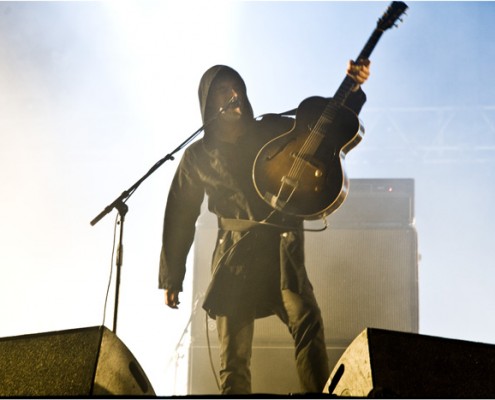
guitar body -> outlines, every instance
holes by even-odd
[[[308,98],[299,105],[294,126],[291,130],[272,140],[262,147],[254,161],[253,170],[254,185],[260,197],[274,209],[286,214],[310,220],[325,217],[337,209],[344,201],[347,195],[349,182],[343,165],[346,153],[359,143],[364,133],[364,129],[355,113],[344,105],[355,84],[354,80],[347,75],[331,100],[316,96]],[[356,60],[367,60],[384,32],[393,27],[408,7],[404,2],[393,1],[379,20],[374,30]]]
[[[298,108],[295,125],[291,130],[270,141],[259,151],[253,166],[253,181],[258,194],[273,208],[284,213],[310,220],[324,217],[337,209],[347,197],[348,181],[343,165],[346,153],[358,144],[364,134],[364,129],[355,113],[346,107],[335,104],[336,114],[330,121],[320,118],[332,100],[319,97],[310,97],[303,101]]]

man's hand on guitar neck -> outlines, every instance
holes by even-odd
[[[356,82],[356,85],[352,89],[352,91],[356,91],[359,89],[360,85],[364,84],[369,77],[370,73],[370,60],[366,59],[367,60],[360,60],[356,63],[350,59],[347,66],[346,74]]]

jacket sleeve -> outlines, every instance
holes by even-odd
[[[159,277],[159,288],[181,291],[186,269],[186,259],[195,236],[195,226],[200,210],[204,194],[204,190],[194,163],[194,158],[190,149],[186,149],[173,179],[170,189],[165,210],[161,252],[160,256]]]

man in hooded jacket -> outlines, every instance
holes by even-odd
[[[220,348],[221,367],[220,372],[222,394],[251,394],[250,363],[255,319],[275,314],[286,324],[294,340],[296,363],[302,392],[320,393],[329,376],[329,369],[321,315],[304,263],[304,239],[302,219],[276,212],[256,193],[252,178],[252,169],[255,158],[262,146],[272,139],[291,129],[294,123],[294,119],[273,114],[255,120],[247,95],[245,83],[239,74],[229,66],[217,65],[205,71],[199,86],[199,96],[202,118],[205,125],[203,138],[193,143],[185,150],[171,185],[165,210],[162,251],[160,257],[159,288],[165,289],[165,303],[172,308],[177,308],[185,272],[186,259],[194,238],[195,226],[205,193],[208,199],[208,209],[218,217],[219,230],[212,260],[212,278],[202,305],[210,317],[216,319]],[[358,114],[367,97],[359,86],[369,77],[369,60],[356,64],[349,62],[347,73],[357,83],[345,104]],[[270,224],[262,223],[270,215]]]

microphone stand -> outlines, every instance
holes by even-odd
[[[170,153],[155,163],[148,172],[106,207],[90,222],[91,226],[95,225],[105,216],[115,208],[119,214],[120,227],[119,234],[119,241],[117,249],[116,266],[117,267],[114,311],[113,328],[113,332],[117,334],[117,321],[119,297],[121,272],[121,268],[123,263],[123,237],[125,216],[129,208],[125,203],[143,182],[168,160],[174,160],[174,154],[186,147],[191,142],[214,120],[222,113],[225,112],[226,108],[232,103],[232,98],[225,107],[220,108],[217,113]]]

